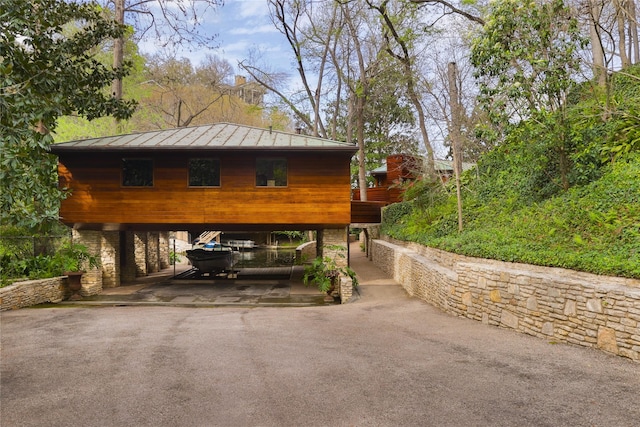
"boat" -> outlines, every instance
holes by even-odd
[[[216,274],[231,271],[233,266],[233,252],[231,248],[219,246],[212,248],[197,248],[186,251],[186,255],[192,265],[203,273],[212,273]]]

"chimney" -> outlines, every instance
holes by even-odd
[[[235,78],[235,86],[240,86],[246,84],[246,77],[240,75],[236,75]]]

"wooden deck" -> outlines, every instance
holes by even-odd
[[[376,224],[381,222],[381,209],[388,203],[377,201],[361,201],[353,200],[351,203],[351,224]]]

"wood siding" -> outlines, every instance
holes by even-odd
[[[381,210],[387,204],[383,202],[367,201],[351,201],[351,224],[374,224],[381,223]]]
[[[61,215],[64,222],[77,228],[102,229],[198,229],[233,230],[274,229],[309,229],[315,227],[334,227],[349,224],[351,219],[349,166],[350,154],[342,152],[335,153],[309,152],[302,153],[244,152],[193,152],[152,154],[148,153],[103,153],[65,154],[60,156],[59,171],[61,187],[71,187],[72,193],[61,205]],[[154,164],[154,187],[135,188],[121,186],[121,161],[123,157],[153,158]],[[273,157],[286,158],[288,162],[287,187],[256,187],[255,157]],[[221,187],[188,187],[188,159],[210,157],[220,159]]]
[[[386,187],[371,187],[367,189],[367,201],[383,202],[387,204],[394,203],[402,201],[402,196],[403,192],[400,188],[396,187],[392,188]],[[360,199],[360,190],[355,188],[352,192],[352,199],[359,201]]]

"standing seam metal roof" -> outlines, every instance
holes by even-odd
[[[289,133],[247,126],[225,123],[155,131],[72,141],[51,145],[52,153],[72,151],[117,150],[168,149],[319,149],[356,151],[356,144],[335,141],[306,135]]]

